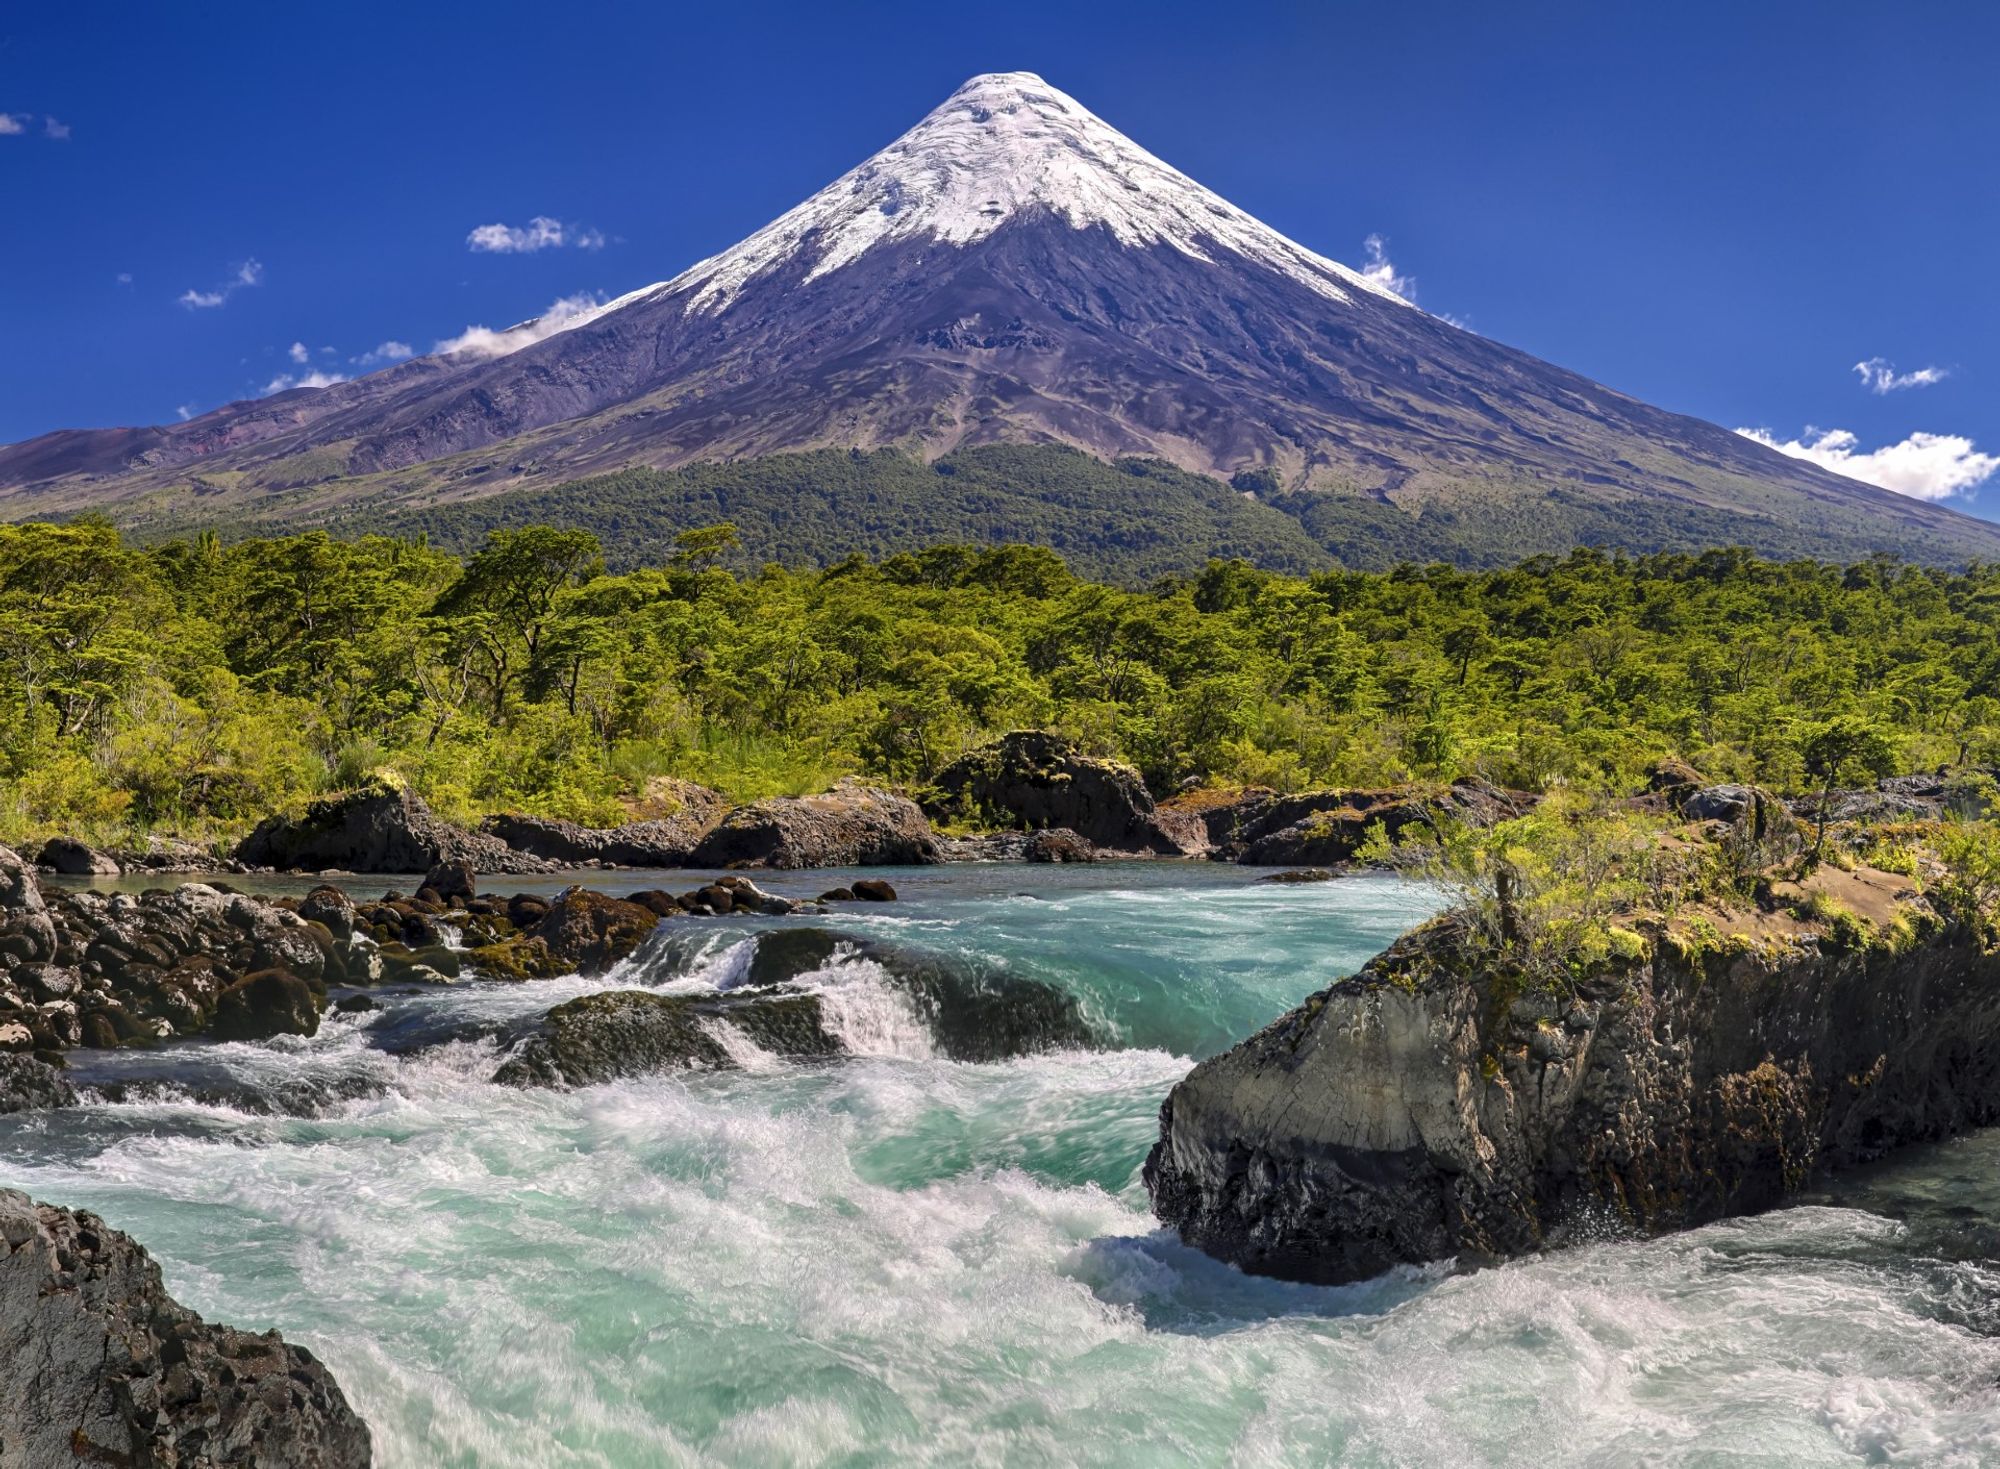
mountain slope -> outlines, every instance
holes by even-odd
[[[285,393],[166,428],[53,435],[0,451],[0,513],[18,517],[100,504],[139,524],[228,516],[294,521],[435,505],[638,466],[667,467],[823,448],[898,448],[924,458],[983,443],[1064,443],[1107,457],[1142,454],[1219,477],[1249,471],[1338,554],[1342,524],[1382,516],[1428,545],[1440,523],[1493,525],[1550,550],[1575,541],[1572,525],[1647,526],[1668,544],[1696,544],[1725,526],[1759,550],[1794,551],[1802,535],[1834,556],[1886,549],[1933,561],[2000,555],[2000,527],[1829,474],[1710,424],[1662,411],[1429,316],[1355,272],[1293,243],[1164,164],[1037,77],[1019,73],[975,78],[898,142],[727,252],[608,304],[518,326],[455,355],[420,359],[348,384]]]

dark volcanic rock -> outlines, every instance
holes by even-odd
[[[1030,863],[1089,863],[1098,860],[1099,853],[1091,843],[1076,832],[1066,828],[1051,828],[1034,832],[1028,839],[1021,858]]]
[[[439,901],[448,905],[468,902],[476,895],[474,867],[468,859],[456,858],[438,864],[430,869],[423,880],[422,889],[434,893]]]
[[[1210,812],[1211,829],[1226,828],[1230,833],[1220,844],[1220,853],[1246,864],[1294,867],[1338,865],[1349,861],[1378,822],[1393,840],[1410,824],[1446,818],[1484,826],[1525,813],[1534,798],[1503,790],[1478,779],[1465,778],[1444,787],[1409,786],[1372,790],[1326,790],[1283,796],[1260,792],[1247,793],[1240,806],[1224,815]]]
[[[76,1091],[58,1070],[31,1056],[0,1053],[0,1114],[61,1107],[75,1104]],[[0,1427],[0,1446],[5,1442],[4,1427]]]
[[[932,818],[1030,830],[1064,828],[1091,844],[1120,854],[1184,856],[1206,845],[1191,824],[1164,820],[1137,771],[1120,763],[1086,756],[1069,739],[1045,731],[1015,731],[954,761],[939,773],[925,807]]]
[[[786,869],[834,866],[914,865],[938,861],[936,839],[922,811],[910,800],[846,779],[824,795],[766,800],[734,810],[699,843],[688,864],[699,867],[755,866]]]
[[[57,874],[79,876],[117,876],[121,870],[119,863],[111,857],[71,838],[55,837],[43,844],[35,865]]]
[[[544,908],[538,903],[511,908],[522,930],[517,934],[474,949],[465,957],[483,977],[511,979],[548,978],[570,973],[601,974],[632,953],[661,920],[655,907],[606,895],[587,888],[570,887]]]
[[[311,1036],[319,1029],[319,1011],[313,991],[301,978],[281,970],[265,970],[248,976],[225,989],[218,998],[208,1032],[220,1040],[263,1040],[279,1035]]]
[[[1399,1262],[1506,1256],[1563,1240],[1571,1230],[1609,1221],[1646,1233],[1775,1206],[1821,1172],[2000,1120],[2000,961],[1972,935],[1925,917],[1914,947],[1851,950],[1826,934],[1775,927],[1763,941],[1683,948],[1663,940],[1642,960],[1605,962],[1570,986],[1540,988],[1469,972],[1451,922],[1428,926],[1225,1055],[1201,1063],[1169,1096],[1144,1174],[1157,1213],[1194,1245],[1252,1271],[1326,1283],[1371,1275]],[[1877,873],[1884,894],[1900,881]]]
[[[819,999],[807,994],[706,997],[664,995],[646,991],[617,991],[581,997],[549,1010],[539,1032],[524,1040],[493,1076],[497,1083],[524,1086],[579,1086],[612,1079],[694,1067],[725,1068],[735,1064],[713,1027],[727,1025],[768,1053],[787,1056],[832,1056],[840,1046],[822,1027]]]
[[[564,865],[592,862],[631,867],[677,867],[687,865],[698,844],[724,817],[730,805],[722,794],[690,782],[673,782],[670,799],[655,795],[653,805],[671,805],[673,810],[648,819],[609,829],[590,828],[569,821],[508,813],[487,816],[479,829],[521,852]]]
[[[337,869],[354,872],[426,872],[441,863],[463,859],[482,872],[533,872],[550,870],[550,863],[514,850],[496,838],[464,831],[433,816],[423,801],[412,792],[375,786],[312,803],[299,821],[274,816],[261,823],[237,848],[236,859],[251,866],[310,871]]]
[[[365,1469],[372,1461],[370,1430],[350,1408],[333,1378],[311,1353],[271,1333],[257,1335],[205,1322],[166,1294],[158,1268],[138,1244],[93,1214],[35,1204],[23,1193],[0,1189],[0,1462],[25,1469],[72,1465],[177,1466],[187,1469]]]

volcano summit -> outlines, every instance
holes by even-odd
[[[1369,278],[1293,242],[1161,161],[1039,77],[1019,72],[974,77],[895,143],[728,251],[604,304],[580,304],[347,383],[281,393],[164,427],[58,432],[0,450],[0,515],[18,519],[97,506],[136,524],[306,524],[420,517],[475,500],[482,523],[565,516],[558,485],[589,475],[793,456],[804,450],[894,450],[900,473],[982,445],[1068,445],[1104,460],[1138,456],[1235,483],[1278,536],[1350,560],[1394,554],[1482,562],[1591,542],[1652,551],[1740,543],[1768,553],[1850,557],[1884,550],[1939,563],[2000,556],[2000,527],[1833,474],[1714,425],[1652,407],[1429,315]],[[811,491],[829,456],[790,458],[760,481],[765,495]],[[1034,538],[1004,518],[965,521],[967,536]],[[1133,514],[1127,498],[1096,506],[1113,536]],[[687,476],[660,477],[656,503],[686,492]],[[1090,513],[1087,473],[1064,495]],[[946,521],[957,512],[939,474]]]

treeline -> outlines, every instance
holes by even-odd
[[[139,548],[101,521],[0,526],[0,835],[17,841],[62,830],[111,841],[146,831],[218,836],[319,793],[386,773],[457,817],[502,808],[614,821],[662,774],[691,778],[743,797],[818,787],[849,771],[917,785],[966,746],[1007,727],[1053,726],[1137,765],[1161,793],[1189,781],[1275,785],[1366,784],[1476,772],[1518,787],[1632,789],[1656,756],[1680,754],[1711,775],[1796,788],[1823,780],[1831,728],[1870,771],[2000,760],[2000,568],[1948,573],[1881,560],[1852,566],[1767,562],[1740,551],[1630,558],[1584,551],[1477,574],[1437,565],[1285,576],[1226,561],[1133,590],[1080,580],[1047,548],[949,546],[808,570],[725,570],[737,538],[727,525],[682,534],[666,564],[612,575],[591,533],[542,527],[495,533],[463,560],[416,540],[311,534],[224,544],[212,535]]]

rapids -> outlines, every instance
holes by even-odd
[[[905,901],[809,925],[832,938],[771,941],[851,1056],[797,1065],[737,1047],[739,1070],[525,1092],[490,1084],[501,1053],[525,1024],[558,1001],[597,989],[643,985],[693,993],[744,984],[768,937],[806,920],[686,920],[603,980],[466,985],[379,997],[382,1008],[328,1017],[317,1038],[77,1058],[98,1099],[72,1112],[0,1119],[0,1181],[98,1211],[150,1248],[177,1297],[215,1320],[273,1326],[323,1356],[376,1434],[379,1463],[390,1466],[1015,1464],[1679,1465],[2000,1464],[2000,1134],[1979,1135],[1902,1160],[1796,1207],[1671,1238],[1615,1239],[1465,1275],[1443,1264],[1332,1290],[1248,1278],[1182,1247],[1151,1221],[1138,1174],[1165,1093],[1195,1059],[1226,1047],[1352,968],[1428,912],[1425,890],[1377,877],[1302,887],[1261,884],[1231,867],[963,867],[891,874]],[[1016,1011],[1025,1053],[995,1060],[952,1059]],[[794,896],[826,888],[841,873],[773,879]]]

